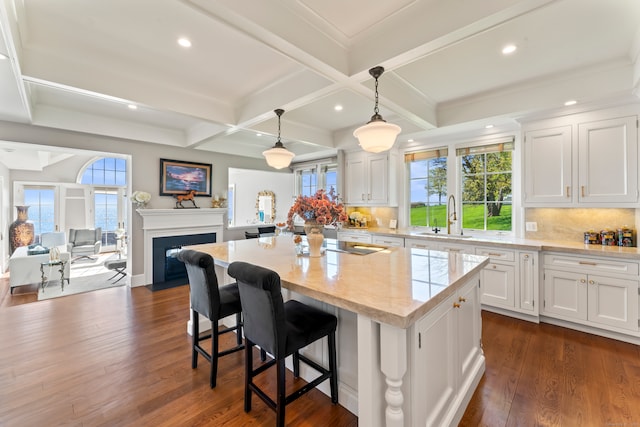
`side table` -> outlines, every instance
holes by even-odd
[[[64,272],[64,268],[67,261],[59,260],[54,260],[52,261],[43,262],[40,264],[41,278],[41,288],[44,292],[47,282],[47,278],[44,272],[44,267],[50,267],[59,266],[59,270],[61,279],[60,278],[61,284],[61,291],[64,292],[64,282],[66,279],[68,283],[70,278],[65,278]]]

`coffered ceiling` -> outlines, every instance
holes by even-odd
[[[574,111],[623,102],[636,102],[639,80],[640,0],[399,0],[391,1],[345,0],[0,0],[0,52],[9,58],[0,61],[0,121],[10,121],[210,151],[257,157],[274,143],[278,125],[273,109],[283,107],[282,140],[299,161],[357,147],[352,131],[368,121],[374,110],[373,82],[367,69],[380,64],[387,70],[379,80],[380,112],[386,120],[400,125],[399,146],[421,144],[450,134],[486,133],[485,125],[494,124],[494,129],[513,128],[519,120],[562,111],[565,100],[577,99]],[[508,43],[518,47],[510,56],[500,52]],[[183,36],[192,42],[191,48],[181,47],[176,41]]]

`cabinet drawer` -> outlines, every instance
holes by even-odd
[[[577,270],[585,273],[592,272],[630,275],[637,276],[639,273],[639,266],[637,262],[627,261],[621,261],[609,259],[599,258],[576,257],[564,255],[550,254],[545,254],[544,259],[544,266],[547,268],[557,268]]]
[[[367,233],[355,232],[340,232],[336,235],[339,241],[344,241],[360,243],[371,243],[371,234]]]
[[[430,249],[435,250],[437,245],[432,241],[430,241],[422,239],[411,239],[407,238],[406,240],[405,238],[405,247],[409,248],[422,249]]]
[[[489,257],[491,262],[497,262],[504,261],[515,262],[515,252],[513,251],[496,248],[491,248],[477,247],[476,250],[476,255],[479,255]]]
[[[404,247],[404,238],[395,237],[391,236],[382,236],[372,235],[372,243],[387,246]]]

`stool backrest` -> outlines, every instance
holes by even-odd
[[[238,287],[243,308],[244,326],[244,333],[248,339],[276,357],[285,352],[286,340],[286,333],[284,304],[281,292],[281,283],[279,275],[271,270],[244,262],[232,262],[228,268],[228,274],[237,281]]]
[[[184,263],[187,271],[189,282],[191,307],[200,314],[214,321],[218,320],[220,311],[220,296],[213,258],[208,254],[193,250],[183,249],[177,253],[177,258]]]

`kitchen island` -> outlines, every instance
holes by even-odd
[[[226,273],[226,266],[235,261],[243,261],[269,268],[279,274],[289,297],[308,297],[338,315],[340,403],[358,415],[361,426],[445,425],[457,424],[484,371],[484,360],[480,340],[481,324],[479,294],[479,272],[489,262],[486,257],[419,249],[389,248],[365,255],[341,252],[335,240],[326,239],[326,252],[320,257],[296,256],[291,236],[281,236],[192,246],[188,248],[211,254],[216,263],[219,280],[224,284],[231,280]],[[349,342],[358,344],[355,352],[348,350]],[[356,385],[347,379],[355,376],[353,370],[357,371]],[[315,354],[321,358],[324,352],[318,350]],[[355,316],[355,322],[349,322],[350,317]]]

